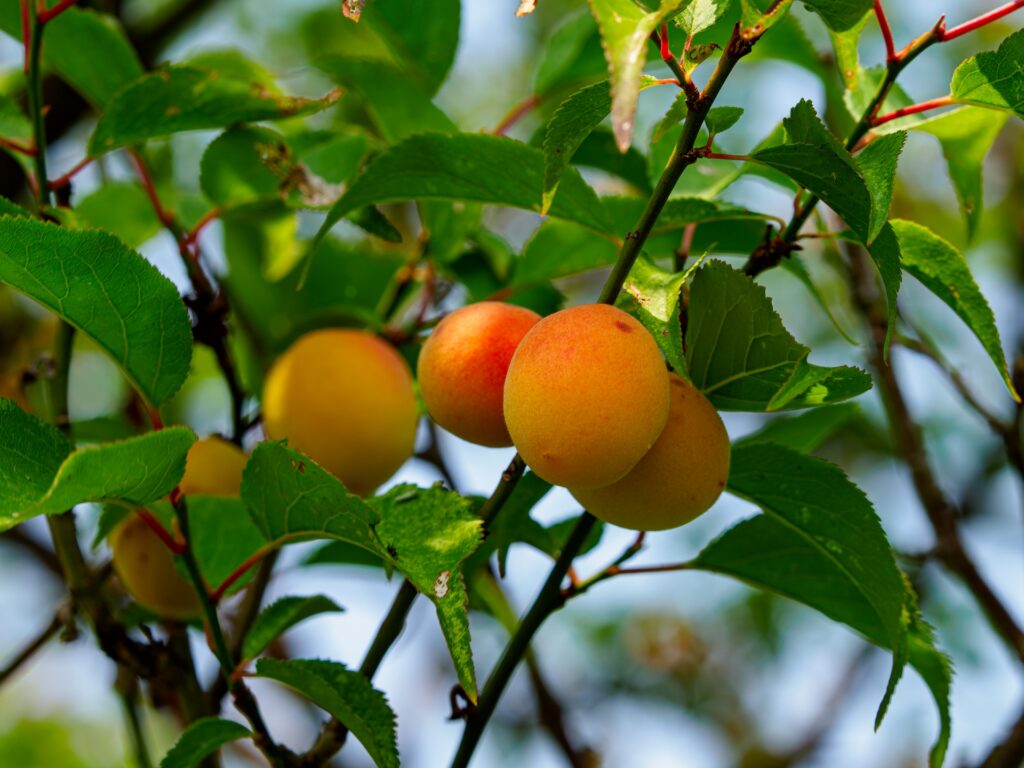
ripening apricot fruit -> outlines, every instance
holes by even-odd
[[[137,602],[160,616],[173,619],[187,619],[198,615],[202,608],[192,585],[181,576],[174,565],[174,557],[165,544],[140,516],[132,514],[120,523],[111,534],[110,543],[113,555],[112,564],[121,583]]]
[[[212,436],[196,441],[188,452],[184,475],[179,485],[181,492],[187,495],[239,496],[243,470],[247,461],[246,455],[234,444],[216,436]]]
[[[444,429],[468,441],[491,447],[510,446],[512,442],[503,416],[503,390],[509,363],[522,338],[542,317],[528,309],[498,302],[482,302],[460,308],[443,319],[424,343],[419,358],[417,374],[421,392],[428,414]]]
[[[504,393],[505,418],[512,440],[528,465],[542,478],[554,484],[580,488],[599,488],[622,478],[651,448],[667,421],[669,405],[669,390],[664,363],[654,340],[639,322],[621,310],[601,303],[565,309],[539,321],[524,337],[509,366]]]
[[[602,520],[626,528],[637,530],[662,530],[680,526],[694,519],[709,509],[724,490],[729,473],[730,455],[729,439],[719,414],[703,394],[676,374],[670,374],[671,402],[667,424],[654,446],[626,476],[610,486],[596,489],[569,488],[573,495],[590,513]]]
[[[337,477],[353,492],[365,496],[385,481],[412,455],[418,419],[418,408],[411,373],[407,364],[391,346],[368,332],[348,329],[325,329],[308,333],[293,344],[273,365],[264,385],[262,405],[265,431],[271,439],[287,439],[291,447],[306,454]]]

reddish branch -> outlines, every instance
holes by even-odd
[[[86,157],[77,164],[65,174],[49,182],[49,188],[52,190],[58,190],[68,185],[73,178],[94,160],[90,157]]]
[[[17,140],[0,137],[0,147],[31,157],[35,157],[37,153],[35,147],[18,142]]]
[[[137,508],[136,513],[173,554],[178,556],[183,555],[187,547],[185,543],[170,534],[153,514],[147,508]]]
[[[251,569],[277,549],[277,544],[265,546],[257,550],[248,557],[230,574],[215,588],[209,592],[211,600],[215,603],[219,601],[229,589]]]
[[[871,121],[871,126],[877,126],[902,117],[952,105],[952,96],[948,95],[911,105],[874,117]]]
[[[62,0],[58,4],[48,9],[40,3],[36,15],[37,19],[40,24],[48,23],[70,8],[76,5],[79,0]]]
[[[888,63],[894,61],[897,55],[895,49],[892,32],[883,7],[881,0],[875,0],[874,7],[874,11],[882,34],[885,42]]]
[[[535,95],[531,95],[512,108],[492,131],[493,135],[503,135],[515,124],[539,105],[541,100],[539,96]]]
[[[1015,0],[986,13],[981,15],[969,21],[947,30],[943,29],[940,33],[940,39],[944,41],[951,40],[973,31],[997,20],[1024,6],[1024,0]]]

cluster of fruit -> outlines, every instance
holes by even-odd
[[[529,467],[543,479],[567,488],[588,511],[604,521],[635,530],[661,530],[683,525],[709,509],[727,484],[730,451],[727,433],[715,408],[692,384],[667,370],[655,341],[641,324],[622,310],[603,304],[577,306],[543,318],[528,309],[497,302],[481,302],[446,315],[423,344],[418,363],[419,386],[428,413],[443,429],[471,442],[490,447],[515,446]],[[368,495],[389,478],[413,453],[419,413],[412,373],[394,348],[369,332],[347,329],[322,329],[301,337],[272,365],[263,392],[263,425],[269,439],[284,439],[338,477],[353,494]],[[130,516],[111,535],[115,567],[125,588],[142,604],[168,617],[194,616],[200,608],[194,593],[177,573],[170,552],[140,516]],[[239,448],[218,438],[206,438],[191,448],[180,490],[185,494],[238,496],[246,456]]]
[[[514,445],[530,468],[544,480],[566,487],[590,513],[605,521],[634,530],[661,530],[683,525],[709,509],[726,486],[730,453],[728,436],[717,411],[701,393],[682,377],[667,371],[657,345],[645,328],[629,314],[607,304],[578,305],[543,318],[526,309],[501,303],[485,302],[462,308],[445,317],[424,344],[419,359],[418,376],[425,405],[432,418],[445,429],[469,441],[490,446]]]

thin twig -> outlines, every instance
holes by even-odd
[[[969,21],[942,32],[941,39],[945,41],[952,40],[993,22],[1024,6],[1024,0],[1015,0],[981,15]]]
[[[188,506],[183,495],[174,505],[174,510],[183,538],[188,546],[182,557],[200,602],[205,617],[207,633],[212,641],[212,649],[219,663],[222,675],[228,680],[228,687],[236,707],[249,723],[254,732],[253,741],[275,768],[285,768],[292,763],[293,754],[273,740],[255,698],[242,680],[233,676],[237,665],[228,645],[214,604],[211,599],[191,546]]]
[[[92,163],[93,157],[85,157],[74,166],[67,172],[61,176],[49,182],[50,189],[54,191],[66,187],[77,174]]]
[[[952,105],[954,103],[950,94],[945,96],[936,98],[922,102],[903,107],[881,115],[877,116],[871,120],[872,127],[878,126],[891,121],[902,117]]]
[[[49,624],[36,636],[5,666],[0,671],[0,686],[4,683],[13,675],[56,635],[68,622],[66,607],[63,607],[57,611]]]
[[[874,12],[885,43],[887,56],[887,62],[891,62],[895,60],[896,56],[896,52],[891,29],[881,0],[875,0],[874,7]]]
[[[531,95],[515,106],[503,117],[499,123],[491,132],[495,135],[503,135],[514,125],[539,105],[541,101],[540,97],[536,95]]]

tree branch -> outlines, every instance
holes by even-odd
[[[869,328],[871,345],[868,351],[896,445],[908,465],[916,492],[935,533],[936,539],[935,553],[939,560],[964,583],[981,606],[993,627],[1018,659],[1024,663],[1024,632],[980,572],[964,547],[956,521],[961,513],[940,488],[928,460],[926,446],[919,427],[911,414],[896,374],[885,354],[887,318],[874,281],[874,276],[863,249],[847,243],[840,243],[849,260],[855,300]]]
[[[986,758],[979,764],[979,768],[1019,768],[1024,761],[1024,711],[1014,724],[1005,739],[993,748]]]

